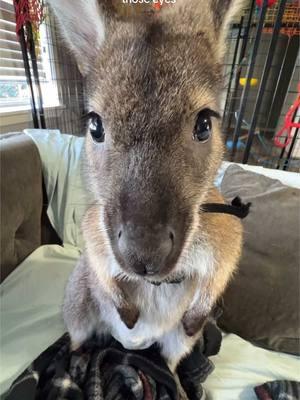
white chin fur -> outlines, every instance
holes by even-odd
[[[185,249],[184,253],[180,256],[176,266],[170,274],[162,279],[163,280],[167,279],[174,280],[180,276],[185,275],[183,276],[190,277],[197,276],[201,278],[207,277],[212,275],[214,271],[215,259],[214,260],[213,250],[209,244],[205,242],[203,243],[195,242],[189,249]],[[113,255],[109,257],[108,267],[110,276],[115,278],[118,277],[118,280],[131,281],[146,281],[159,283],[161,279],[156,276],[146,279],[133,273],[131,274],[123,270]]]

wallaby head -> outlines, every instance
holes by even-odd
[[[108,245],[119,264],[127,273],[163,277],[174,269],[181,254],[191,243],[196,230],[201,233],[201,215],[199,209],[204,201],[222,157],[222,144],[219,125],[218,100],[222,85],[222,58],[225,48],[225,39],[230,18],[240,8],[241,0],[178,0],[154,17],[126,20],[118,16],[110,0],[49,0],[59,20],[66,41],[76,56],[80,69],[87,78],[90,121],[86,139],[85,162],[89,185],[100,207],[103,220],[98,222],[107,238]]]

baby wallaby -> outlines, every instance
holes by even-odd
[[[157,342],[171,369],[175,369],[180,359],[191,351],[201,332],[202,326],[235,270],[240,254],[242,235],[240,222],[235,216],[203,212],[201,206],[207,202],[222,202],[222,197],[213,186],[213,180],[221,161],[223,149],[219,125],[218,100],[222,86],[222,61],[225,50],[225,39],[231,18],[241,8],[241,0],[178,0],[154,17],[125,19],[119,16],[111,0],[50,0],[68,45],[75,55],[80,69],[87,81],[88,92],[89,122],[83,163],[87,186],[94,196],[94,204],[87,210],[82,226],[85,242],[85,249],[67,285],[63,310],[65,322],[75,348],[94,333],[111,334],[128,349],[143,349]]]

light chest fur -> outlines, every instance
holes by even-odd
[[[158,286],[146,281],[142,279],[124,279],[121,283],[122,290],[126,295],[130,302],[136,305],[140,313],[139,318],[133,329],[128,329],[121,319],[110,295],[102,295],[105,290],[103,286],[103,265],[104,258],[100,261],[95,259],[93,255],[93,251],[89,251],[90,259],[90,264],[99,280],[97,284],[93,285],[93,294],[101,304],[101,313],[98,317],[106,326],[110,333],[128,349],[141,349],[146,348],[158,341],[170,332],[175,331],[181,332],[182,328],[180,322],[185,312],[199,299],[201,288],[201,280],[212,274],[213,270],[213,254],[209,247],[195,244],[190,250],[188,257],[182,257],[182,261],[178,265],[175,271],[179,274],[186,273],[186,277],[181,283],[163,283]],[[111,279],[122,276],[122,271],[114,259],[109,257],[106,266]],[[100,329],[104,329],[102,325]]]

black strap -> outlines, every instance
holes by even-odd
[[[201,208],[203,212],[218,213],[230,214],[235,216],[241,219],[246,218],[249,213],[251,204],[250,202],[246,204],[242,203],[241,199],[237,196],[232,200],[231,205],[218,203],[207,203],[202,205]]]

